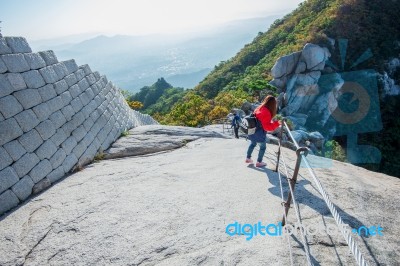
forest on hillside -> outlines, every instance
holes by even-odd
[[[356,0],[309,0],[300,4],[298,8],[284,17],[275,21],[266,32],[258,34],[251,43],[247,44],[233,57],[216,65],[209,75],[192,90],[186,90],[169,87],[165,89],[145,89],[131,99],[145,102],[143,110],[162,123],[175,125],[198,126],[207,124],[218,118],[226,116],[232,108],[240,107],[244,101],[255,101],[261,92],[277,95],[280,91],[268,84],[272,79],[270,71],[276,60],[280,57],[301,50],[306,43],[313,43],[329,49],[332,55],[330,60],[340,65],[341,59],[337,47],[331,43],[337,43],[337,39],[345,39],[349,42],[343,69],[335,69],[339,72],[347,70],[362,53],[369,49],[372,53],[373,57],[356,66],[352,70],[373,69],[383,77],[388,70],[388,63],[391,59],[400,57],[400,5],[400,1],[391,1],[378,0],[374,1]],[[382,172],[396,176],[400,175],[400,158],[398,151],[400,147],[400,118],[397,114],[400,107],[400,96],[385,93],[385,81],[381,78],[378,83],[383,129],[379,132],[360,134],[359,144],[367,144],[377,147],[382,153],[382,159],[381,164],[361,165],[369,169]],[[390,71],[390,77],[396,84],[400,84],[400,68]],[[335,139],[345,148],[346,142],[345,137],[336,137]],[[149,97],[145,99],[146,90],[153,91]]]

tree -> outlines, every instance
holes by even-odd
[[[131,109],[137,110],[143,108],[143,103],[142,103],[138,101],[128,101],[128,105],[129,105]]]
[[[201,96],[196,94],[193,92],[188,92],[181,101],[174,105],[166,120],[173,124],[178,125],[189,126],[193,127],[205,125],[209,122],[209,113],[212,107],[206,99]]]

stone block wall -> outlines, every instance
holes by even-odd
[[[97,72],[93,72],[88,65],[78,66],[74,60],[59,62],[53,51],[48,51],[33,53],[25,38],[19,37],[0,37],[0,215],[27,199],[30,195],[42,191],[77,167],[90,163],[98,152],[106,149],[126,130],[140,125],[158,124],[153,118],[130,109],[119,90],[115,85]]]

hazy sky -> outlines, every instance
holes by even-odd
[[[188,31],[202,27],[206,27],[232,20],[255,17],[264,17],[275,14],[285,14],[297,7],[301,0],[196,0],[0,0],[0,17],[3,36],[23,36],[30,40],[45,39],[83,33],[122,34],[134,35],[139,34],[163,33]]]

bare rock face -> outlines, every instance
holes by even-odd
[[[325,62],[331,55],[329,51],[325,48],[321,48],[320,46],[313,44],[309,43],[304,46],[302,51],[301,54],[301,62],[304,62],[307,70],[315,71],[316,70],[323,70],[325,66]]]
[[[274,78],[280,78],[282,77],[290,74],[295,70],[300,58],[301,54],[301,52],[296,52],[289,55],[281,57],[277,60],[275,64],[271,70],[271,73]]]
[[[340,94],[340,89],[345,82],[340,75],[326,70],[325,64],[331,55],[328,49],[309,43],[303,47],[302,51],[279,58],[270,72],[274,78],[270,83],[281,90],[279,105],[280,113],[290,119],[293,123],[296,130],[311,131],[321,131],[326,139],[330,139],[336,133],[336,126],[334,121],[330,119],[332,114],[338,105],[338,98]],[[318,143],[312,143],[316,147],[321,147],[319,140]],[[301,143],[307,141],[307,138],[300,138]],[[295,134],[298,138],[304,134]]]
[[[234,234],[234,224],[276,224],[282,220],[282,202],[279,175],[270,169],[275,169],[277,146],[268,144],[265,162],[269,165],[265,168],[256,168],[243,162],[248,144],[244,139],[202,138],[189,143],[183,148],[157,154],[102,161],[95,163],[72,175],[45,191],[0,220],[0,265],[190,265],[290,265],[292,259],[294,265],[308,265],[298,231],[288,237],[256,234],[248,240],[251,229],[248,225],[243,234]],[[400,228],[398,223],[400,179],[366,170],[344,163],[308,157],[314,163],[326,162],[326,167],[313,169],[346,224],[353,228],[381,226],[383,235],[351,234],[369,265],[398,265],[400,256],[398,252]],[[295,189],[296,200],[301,214],[302,225],[314,228],[321,226],[322,231],[307,235],[313,265],[357,265],[342,235],[331,229],[329,233],[323,229],[338,228],[306,167],[301,169]],[[163,132],[170,137],[184,136],[190,134],[213,136],[212,133],[195,130],[151,128],[147,131],[141,129],[145,136],[151,136],[156,132]],[[294,151],[283,148],[282,153],[291,171],[296,159]],[[1,197],[8,197],[7,204],[15,204],[16,196],[8,189]],[[294,208],[290,208],[287,223],[293,225],[297,222]],[[283,178],[284,201],[288,192],[288,182]]]

